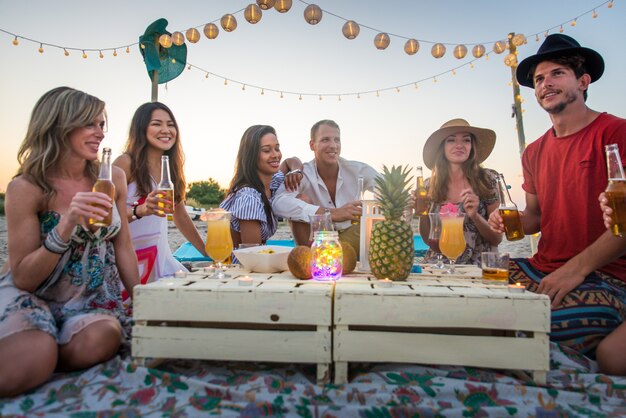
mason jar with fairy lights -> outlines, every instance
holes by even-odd
[[[337,231],[320,231],[315,233],[311,250],[311,270],[313,279],[323,281],[336,280],[341,277],[343,268],[343,254]]]

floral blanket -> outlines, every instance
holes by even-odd
[[[351,364],[350,384],[318,386],[314,384],[316,366],[190,361],[177,360],[167,362],[154,369],[139,367],[129,360],[119,357],[80,373],[55,375],[49,383],[23,396],[0,400],[0,416],[35,417],[143,417],[148,416],[189,417],[215,415],[250,417],[280,416],[325,417],[504,417],[512,416],[535,417],[626,417],[626,378],[599,374],[593,361],[553,344],[551,348],[551,366],[547,387],[536,386],[529,377],[522,373],[463,367],[433,367],[418,365],[378,364]]]

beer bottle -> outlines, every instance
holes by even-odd
[[[417,166],[416,175],[416,186],[415,199],[416,197],[415,214],[418,216],[427,216],[429,208],[430,200],[428,195],[428,191],[425,186],[424,182],[423,173],[423,169],[421,166]]]
[[[112,180],[111,157],[111,148],[103,148],[101,165],[98,178],[91,191],[104,193],[110,197],[115,205],[115,186]],[[112,221],[112,208],[108,208],[108,215],[102,220],[97,220],[93,218],[89,218],[89,224],[99,227],[105,227],[110,225]],[[105,209],[107,209],[99,205],[93,205]]]
[[[360,175],[357,179],[357,193],[355,197],[355,200],[361,201],[363,200],[364,190],[364,177]],[[352,220],[352,224],[358,224],[360,221],[361,215],[358,215],[356,220]]]
[[[499,173],[497,178],[498,182],[499,199],[500,199],[499,213],[503,220],[507,240],[512,241],[520,240],[525,236],[522,225],[521,220],[517,206],[512,200],[508,191],[508,188],[504,179],[503,174]]]
[[[174,211],[174,186],[170,179],[169,158],[166,154],[161,157],[161,180],[157,187],[158,194],[161,198],[169,201],[169,203],[165,203],[159,202],[158,205],[160,212],[167,215],[167,220],[172,220]]]
[[[622,237],[626,232],[626,178],[622,164],[617,143],[605,146],[608,175],[608,184],[605,192],[609,205],[613,210],[612,218],[613,222],[611,229],[614,236]]]

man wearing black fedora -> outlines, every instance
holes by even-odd
[[[618,143],[622,159],[626,163],[626,120],[590,109],[586,104],[588,86],[599,79],[604,71],[604,61],[600,54],[591,49],[583,47],[571,37],[561,34],[554,34],[547,37],[536,54],[520,62],[516,74],[519,84],[534,89],[537,102],[549,115],[553,125],[546,133],[527,147],[522,158],[526,207],[522,214],[522,221],[526,235],[541,232],[537,253],[531,259],[516,259],[511,263],[512,279],[524,283],[529,290],[548,295],[552,302],[552,316],[551,339],[574,348],[591,357],[595,354],[602,371],[612,374],[626,374],[626,326],[623,322],[626,312],[626,237],[615,237],[604,227],[597,199],[608,183],[605,156],[605,145]],[[503,232],[502,219],[495,210],[490,216],[489,223],[493,229]]]

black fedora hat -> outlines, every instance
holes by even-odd
[[[604,71],[604,61],[601,55],[592,49],[581,47],[576,40],[569,36],[561,34],[552,34],[547,37],[540,47],[537,53],[521,61],[518,66],[516,72],[516,76],[519,84],[527,87],[534,88],[534,84],[533,75],[529,73],[533,67],[542,62],[554,57],[572,55],[577,54],[582,56],[585,60],[585,65],[587,72],[591,77],[591,82],[598,80],[602,75]]]

